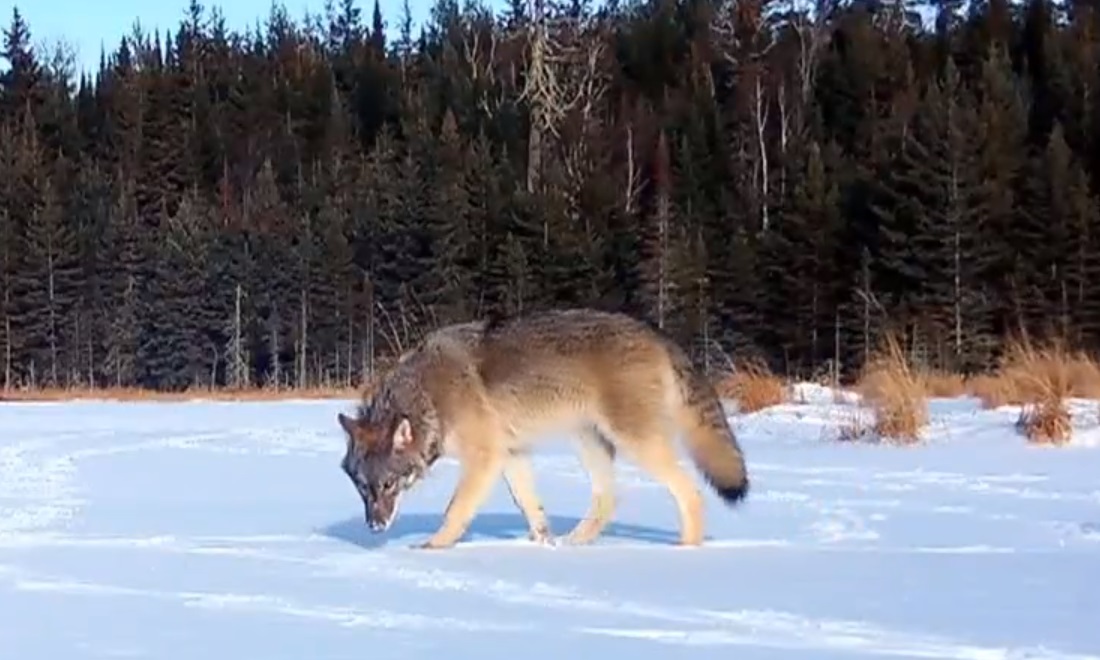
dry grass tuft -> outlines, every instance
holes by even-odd
[[[1026,340],[1018,340],[1010,343],[1001,361],[998,375],[1004,382],[1003,386],[1008,404],[1024,406],[1015,426],[1031,442],[1050,444],[1064,444],[1071,435],[1070,415],[1065,406],[1065,398],[1085,393],[1096,386],[1091,378],[1096,365],[1085,355],[1068,351],[1059,341],[1040,348]]]
[[[1039,444],[1050,444],[1061,445],[1067,443],[1072,433],[1071,419],[1068,411],[1060,399],[1052,398],[1039,403],[1025,404],[1016,423],[1016,428],[1031,442]]]
[[[1051,395],[1056,395],[1062,397],[1071,395],[1074,356],[1059,343],[1053,343],[1044,347],[1038,347],[1026,340],[1017,340],[1009,343],[1000,364],[999,374],[1009,383],[1015,399],[1014,403],[1036,403]]]
[[[789,392],[783,380],[771,372],[763,361],[746,361],[732,373],[723,376],[716,381],[715,387],[720,397],[737,401],[741,412],[750,413],[783,403],[788,400]]]
[[[910,365],[899,342],[893,335],[887,337],[882,347],[875,353],[864,367],[856,388],[875,413],[875,422],[872,429],[878,437],[914,442],[918,439],[920,430],[928,423],[926,379]]]
[[[180,391],[161,391],[132,387],[107,387],[101,388],[75,387],[70,388],[12,389],[0,392],[0,401],[41,402],[56,402],[90,400],[104,400],[128,402],[150,401],[163,402],[176,402],[196,400],[219,401],[279,401],[295,399],[356,399],[362,395],[363,388],[313,387],[300,389],[292,388],[256,388],[244,390],[221,388],[191,388]]]

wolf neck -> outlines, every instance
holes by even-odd
[[[429,434],[423,453],[423,458],[426,468],[431,468],[434,464],[442,456],[443,450],[443,444],[439,434]]]
[[[438,418],[434,406],[429,401],[426,405],[418,406],[417,414],[408,416],[414,420],[414,434],[418,439],[418,449],[425,471],[431,468],[444,452],[443,435],[440,431]]]
[[[431,468],[437,460],[441,457],[445,450],[440,421],[435,401],[424,393],[420,393],[420,397],[415,401],[416,405],[410,407],[409,417],[414,420],[414,433],[420,440],[420,454],[426,470]]]

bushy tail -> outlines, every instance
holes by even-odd
[[[704,376],[696,371],[684,353],[677,346],[672,352],[674,370],[680,385],[681,403],[678,413],[680,424],[684,432],[685,445],[695,465],[707,482],[727,504],[734,505],[746,497],[749,490],[749,484],[744,457],[734,433],[727,420],[714,387]]]

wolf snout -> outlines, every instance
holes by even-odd
[[[366,524],[373,533],[378,533],[386,531],[390,526],[392,517],[388,516],[372,516],[368,515],[366,518]]]

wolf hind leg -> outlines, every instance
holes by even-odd
[[[615,506],[614,477],[614,464],[615,447],[602,436],[596,428],[590,427],[581,430],[577,445],[580,461],[589,475],[592,492],[591,504],[585,516],[565,537],[565,543],[576,545],[589,544],[601,534],[613,517]]]
[[[668,489],[676,503],[681,526],[680,543],[687,546],[700,546],[703,538],[703,503],[702,496],[691,475],[679,464],[674,446],[670,440],[670,428],[655,415],[614,420],[615,424],[609,431],[618,440],[617,447],[640,467]]]
[[[551,535],[544,508],[535,491],[533,470],[529,456],[521,452],[516,452],[509,456],[503,466],[504,476],[513,500],[525,517],[529,527],[529,538],[537,543],[549,544],[551,540]]]

